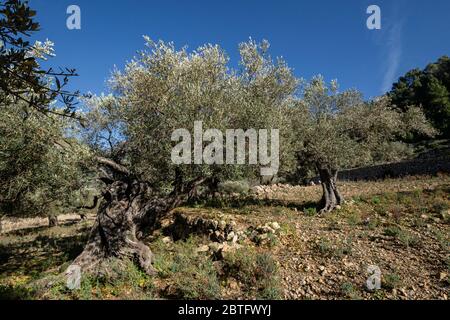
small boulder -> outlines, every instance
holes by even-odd
[[[168,236],[163,238],[162,237],[162,241],[164,244],[168,244],[173,242],[171,237]]]
[[[208,245],[209,249],[214,253],[218,253],[223,248],[223,244],[217,243],[218,242],[213,242]]]
[[[207,245],[203,245],[198,248],[196,250],[197,253],[204,253],[209,251],[210,249],[211,248]]]
[[[227,236],[227,241],[232,241],[235,236],[235,234],[232,230]]]
[[[225,229],[227,225],[227,223],[223,220],[221,220],[218,225],[218,229],[222,230],[226,230]]]
[[[281,228],[279,224],[277,222],[273,222],[271,225],[272,228],[276,231],[280,229]]]

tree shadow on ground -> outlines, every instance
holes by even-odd
[[[32,290],[29,289],[23,286],[14,286],[8,285],[10,286],[0,286],[0,300],[5,300],[9,301],[18,300],[32,300],[33,298]]]
[[[34,234],[43,231],[47,230],[51,230],[52,227],[47,226],[49,225],[45,225],[43,226],[36,226],[26,227],[9,231],[4,232],[2,235],[13,236],[25,236]],[[63,227],[69,227],[78,224],[82,220],[78,219],[69,219],[71,220],[66,220],[59,223],[58,226]]]
[[[33,278],[37,277],[43,272],[60,267],[60,266],[73,260],[81,253],[86,243],[90,228],[88,227],[81,229],[78,234],[67,236],[47,235],[39,235],[32,240],[19,241],[5,245],[0,245],[0,273],[2,276],[19,275],[29,276]]]
[[[263,199],[252,197],[242,197],[240,198],[216,198],[210,199],[195,203],[196,204],[191,203],[190,205],[200,205],[205,208],[242,208],[248,206],[275,207],[284,207],[290,209],[296,209],[301,212],[307,209],[312,208],[318,209],[320,204],[319,202],[313,201],[309,201],[299,202],[286,200],[274,199],[265,198]]]

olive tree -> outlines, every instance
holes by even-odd
[[[2,182],[0,186],[0,214],[15,217],[47,215],[60,212],[66,208],[73,208],[81,196],[80,192],[88,182],[89,178],[86,161],[90,156],[89,149],[79,143],[70,132],[73,125],[70,119],[43,113],[33,109],[29,111],[23,103],[3,107],[0,113],[0,178]]]
[[[30,42],[40,27],[35,18],[37,13],[29,7],[28,1],[18,0],[5,0],[0,2],[0,175],[2,182],[0,189],[0,215],[46,214],[51,206],[64,207],[69,205],[69,198],[75,195],[75,190],[85,183],[80,181],[84,175],[80,173],[79,161],[87,151],[72,138],[67,137],[70,119],[75,118],[75,105],[78,92],[70,92],[65,89],[70,77],[76,76],[74,69],[62,68],[44,70],[41,63],[54,56],[53,44],[50,40]],[[62,107],[57,107],[57,99],[62,103]],[[68,118],[67,121],[57,118]]]
[[[242,177],[248,177],[258,171],[258,165],[247,165],[188,163],[173,163],[171,156],[174,147],[178,141],[172,141],[173,133],[180,128],[193,134],[194,123],[201,121],[204,129],[216,129],[223,132],[228,129],[282,129],[282,136],[289,126],[287,114],[284,110],[290,106],[297,87],[297,81],[284,61],[280,59],[275,62],[269,57],[267,41],[259,44],[251,40],[240,45],[241,60],[239,70],[230,67],[228,55],[217,45],[204,45],[190,53],[186,48],[176,49],[172,43],[156,42],[146,37],[148,49],[142,52],[121,71],[115,71],[110,81],[111,91],[109,95],[91,98],[87,102],[85,141],[97,151],[97,160],[102,173],[100,177],[105,186],[98,212],[98,217],[85,250],[74,262],[86,270],[94,270],[106,257],[129,258],[137,262],[146,272],[151,273],[152,253],[140,239],[157,225],[161,217],[192,195],[199,186],[205,184],[214,190],[220,180]],[[225,152],[214,149],[212,153]],[[188,158],[194,150],[188,150]],[[282,149],[281,155],[289,154]],[[207,141],[200,146],[206,147]]]
[[[330,212],[343,203],[344,199],[337,186],[338,171],[343,168],[348,168],[401,157],[407,147],[397,141],[409,132],[414,131],[433,136],[434,131],[427,121],[421,109],[417,107],[408,107],[405,113],[400,112],[391,106],[390,100],[386,97],[381,97],[368,102],[363,101],[361,94],[355,90],[350,90],[339,92],[336,80],[327,85],[321,76],[317,76],[304,86],[302,99],[295,106],[292,110],[293,127],[295,132],[296,154],[301,166],[313,166],[320,177],[323,190],[323,195],[320,206],[322,213]]]
[[[33,109],[45,113],[51,113],[70,117],[74,116],[77,92],[71,92],[65,89],[70,77],[76,76],[75,69],[61,68],[57,70],[51,68],[46,70],[41,67],[41,60],[45,60],[54,55],[52,42],[48,40],[44,42],[39,41],[31,42],[31,38],[41,27],[35,19],[37,13],[29,7],[28,1],[20,0],[1,0],[0,5],[0,109],[5,106],[10,106],[15,103],[19,103],[29,109]],[[64,108],[56,109],[52,107],[52,102],[58,99],[64,104]]]

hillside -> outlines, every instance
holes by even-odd
[[[99,279],[83,278],[81,290],[69,291],[62,282],[48,280],[60,272],[81,252],[94,217],[82,222],[69,216],[62,226],[51,228],[35,226],[26,229],[26,221],[0,236],[0,298],[91,299],[159,299],[183,298],[206,299],[239,299],[243,298],[294,299],[448,299],[450,284],[450,227],[450,176],[441,175],[437,177],[422,176],[372,182],[347,182],[339,184],[348,203],[337,211],[324,216],[317,215],[314,202],[320,200],[321,186],[297,187],[282,185],[255,188],[251,196],[227,198],[210,203],[176,209],[146,241],[155,254],[154,263],[157,273],[153,278],[145,275],[130,263],[127,271],[112,278],[107,275]],[[382,289],[371,292],[366,289],[369,265],[380,267],[382,280]]]

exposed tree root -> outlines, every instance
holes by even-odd
[[[116,258],[122,260],[127,259],[136,263],[142,270],[151,275],[156,271],[152,268],[153,255],[149,247],[142,242],[142,238],[155,227],[158,221],[172,209],[178,205],[191,190],[204,181],[204,179],[197,179],[184,186],[180,178],[173,193],[163,198],[152,190],[148,183],[140,181],[133,177],[129,173],[123,166],[116,164],[110,160],[104,159],[100,163],[107,166],[114,173],[101,178],[108,185],[102,195],[95,223],[92,229],[85,249],[74,261],[71,266],[79,266],[82,272],[97,273],[102,262],[110,258]]]
[[[48,218],[49,223],[49,227],[53,227],[58,226],[59,222],[58,221],[58,216],[56,215],[50,215]]]
[[[105,259],[111,257],[122,259],[126,258],[136,262],[146,273],[151,274],[154,272],[152,266],[152,252],[138,237],[141,231],[140,228],[145,220],[148,220],[147,215],[151,215],[158,216],[170,209],[169,206],[161,207],[157,207],[150,205],[155,202],[147,200],[149,195],[150,190],[147,184],[139,182],[135,180],[117,181],[110,185],[103,195],[98,212],[97,218],[89,238],[88,243],[80,256],[75,259],[72,265],[78,265],[83,271],[94,272],[99,263]]]

